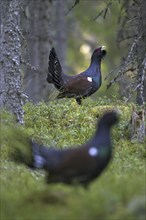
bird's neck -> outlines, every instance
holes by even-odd
[[[89,144],[91,146],[93,146],[97,148],[98,149],[99,157],[99,158],[103,158],[107,160],[109,160],[111,155],[112,150],[112,146],[110,136],[110,130],[106,128],[102,128],[104,129],[98,129],[98,131],[96,132],[94,137]]]
[[[98,144],[102,144],[106,146],[105,147],[110,145],[111,143],[110,133],[110,129],[106,126],[102,126],[100,127],[99,127],[95,134],[95,142],[97,139],[98,143]]]
[[[95,77],[98,73],[100,76],[101,72],[101,61],[98,59],[94,59],[96,58],[92,59],[91,58],[91,62],[90,65],[88,69],[90,70],[91,74],[91,75],[95,75]]]
[[[91,58],[91,63],[95,63],[93,62],[100,64],[101,62],[101,57],[97,56],[98,55],[93,54]]]
[[[98,65],[99,67],[101,63],[101,59],[93,57],[92,56],[90,66],[96,65],[97,66]]]

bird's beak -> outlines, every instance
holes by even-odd
[[[101,52],[102,51],[106,50],[106,46],[102,46],[101,48]]]
[[[105,56],[107,52],[106,51],[106,46],[101,46],[101,53],[102,51],[101,58],[103,59]]]

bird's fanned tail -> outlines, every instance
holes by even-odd
[[[62,74],[63,74],[61,65],[60,64],[60,63],[54,48],[52,48],[50,52],[49,59],[49,64],[48,71],[47,80],[49,83],[53,83],[55,87],[59,90],[61,90],[61,89],[63,85],[63,81]]]

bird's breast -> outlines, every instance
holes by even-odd
[[[92,82],[92,89],[90,93],[92,94],[93,93],[99,89],[101,85],[101,80],[99,76],[88,76],[87,79],[91,84]]]
[[[101,83],[101,77],[97,76],[93,76],[92,79],[92,81],[95,87],[98,88],[100,87]]]
[[[100,149],[100,157],[104,159],[105,158],[106,158],[110,157],[111,153],[111,149],[109,148],[104,148],[104,147]]]

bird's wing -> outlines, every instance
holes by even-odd
[[[63,149],[65,150],[59,150],[55,148],[41,146],[34,142],[32,143],[34,158],[34,166],[38,168],[42,168],[42,167],[47,170],[50,174],[59,174],[57,173],[63,174],[68,173],[66,174],[73,175],[77,175],[79,169],[79,173],[84,174],[89,168],[92,170],[91,165],[95,165],[96,162],[97,164],[97,157],[96,159],[91,157],[88,152],[87,148],[85,146],[73,148]],[[91,162],[90,167],[88,166],[86,162],[87,160],[90,164]]]
[[[73,174],[73,173],[77,174],[79,170],[79,173],[85,173],[89,170],[93,170],[92,169],[97,163],[97,158],[92,158],[88,153],[87,149],[83,147],[79,147],[81,148],[73,148],[67,149],[62,151],[59,159],[60,159],[59,163],[55,165],[55,173],[57,170],[57,174],[58,172],[62,173],[63,172]],[[90,167],[88,166],[87,161],[92,164],[90,166]]]
[[[48,172],[47,179],[47,183],[53,183],[62,182],[68,184],[82,184],[86,187],[92,180],[99,176],[104,169],[107,165],[110,160],[111,156],[109,153],[105,158],[105,155],[98,153],[99,149],[93,146],[87,147],[83,146],[76,149],[67,149],[65,153],[64,149],[60,158],[59,163],[55,163],[54,169],[50,169],[50,165],[47,170]]]
[[[88,95],[92,89],[92,81],[89,81],[86,76],[81,75],[77,75],[74,77],[69,78],[71,79],[66,80],[64,86],[63,91],[59,94],[58,98],[61,98],[67,96],[67,97],[84,96]]]

